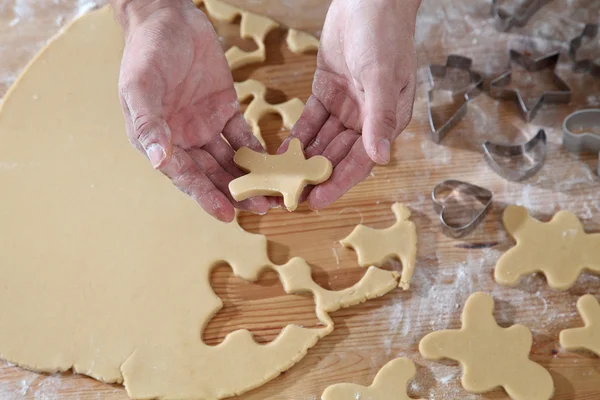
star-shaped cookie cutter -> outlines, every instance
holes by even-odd
[[[523,119],[528,122],[534,118],[538,111],[544,103],[559,104],[570,102],[572,93],[571,88],[563,79],[558,76],[555,70],[560,56],[560,52],[555,52],[535,58],[531,58],[515,50],[510,50],[510,61],[515,62],[524,68],[527,72],[537,72],[542,70],[551,69],[554,84],[558,87],[558,90],[544,91],[539,97],[531,108],[529,108],[521,95],[519,89],[505,88],[511,82],[512,72],[512,67],[490,82],[489,94],[493,97],[499,99],[516,101]]]
[[[510,181],[522,181],[534,175],[541,169],[544,164],[547,152],[547,137],[545,132],[542,128],[533,138],[525,143],[514,145],[506,145],[496,144],[488,141],[483,144],[483,148],[486,161],[492,170],[502,177]],[[529,168],[523,169],[517,169],[498,162],[495,156],[511,159],[527,158],[534,161],[536,154],[539,154],[537,161],[532,164]]]
[[[586,59],[578,60],[577,53],[581,47],[585,38],[589,38],[592,39],[598,36],[600,29],[600,24],[586,24],[581,34],[570,41],[569,51],[569,55],[573,63],[573,70],[577,72],[589,72],[596,76],[600,76],[600,62],[593,59]]]
[[[472,65],[472,59],[459,55],[449,55],[445,65],[440,65],[432,64],[429,68],[429,78],[432,89],[428,91],[427,105],[429,122],[432,134],[431,133],[432,140],[436,143],[440,143],[449,131],[455,127],[458,123],[467,113],[467,104],[479,91],[482,87],[483,81],[482,75],[471,69]],[[444,123],[438,127],[434,119],[432,103],[434,99],[434,77],[442,78],[446,76],[448,69],[460,69],[466,71],[469,75],[469,83],[460,89],[452,91],[454,100],[463,102],[457,111]]]
[[[563,146],[568,150],[575,153],[592,152],[599,155],[599,161],[596,174],[600,175],[600,109],[583,109],[575,112],[566,117],[563,123]]]
[[[432,199],[434,206],[434,210],[438,213],[443,232],[447,235],[456,238],[462,237],[476,228],[483,219],[491,206],[493,197],[493,193],[488,189],[465,182],[457,180],[446,180],[437,184],[432,191]],[[456,225],[448,222],[449,214],[456,214],[456,208],[449,209],[447,205],[450,199],[461,200],[459,199],[469,198],[474,199],[483,205],[482,210],[472,217],[470,221],[465,224]]]
[[[548,0],[532,0],[526,1],[521,8],[524,12],[517,14],[511,14],[504,10],[499,4],[500,0],[492,0],[491,8],[493,17],[495,18],[497,27],[500,31],[506,32],[513,27],[524,27],[530,19]]]

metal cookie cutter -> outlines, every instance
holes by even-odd
[[[599,154],[600,158],[600,109],[587,109],[577,111],[567,116],[563,123],[563,144],[569,151],[577,153],[592,152]],[[600,175],[600,161],[597,170],[597,174]]]
[[[498,77],[491,81],[489,91],[491,96],[498,99],[511,100],[516,101],[523,119],[528,122],[534,118],[538,111],[544,103],[550,103],[554,104],[569,103],[571,99],[571,88],[564,80],[557,75],[555,69],[560,56],[560,52],[554,52],[534,59],[530,58],[515,50],[510,50],[510,62],[516,62],[529,72],[535,72],[547,69],[552,70],[552,75],[554,83],[558,89],[550,91],[543,92],[530,109],[521,95],[519,89],[505,88],[511,81],[512,67]]]
[[[525,2],[518,12],[520,13],[514,15],[507,12],[499,6],[500,0],[492,0],[492,14],[496,21],[497,28],[504,32],[515,26],[518,27],[522,27],[526,25],[529,20],[548,0],[529,0]]]
[[[462,118],[466,115],[467,109],[467,103],[481,90],[483,83],[482,75],[471,69],[472,65],[472,59],[458,55],[449,55],[445,65],[430,65],[429,72],[429,78],[432,88],[428,93],[427,103],[429,124],[432,132],[431,136],[434,143],[440,143],[449,131],[455,127]],[[447,73],[448,69],[460,69],[466,71],[469,75],[469,83],[457,90],[453,90],[453,97],[455,101],[464,101],[457,111],[445,122],[440,126],[436,126],[432,104],[434,97],[434,77],[443,78]]]
[[[507,145],[495,144],[488,141],[483,144],[485,158],[489,166],[500,176],[510,181],[520,181],[528,178],[532,176],[540,170],[544,164],[547,152],[547,137],[545,132],[542,128],[532,139],[525,143],[514,145]],[[534,162],[527,168],[512,167],[511,163],[503,164],[499,163],[494,155],[514,161],[513,166],[517,161],[525,159],[530,160]]]
[[[570,43],[569,50],[569,55],[573,62],[573,70],[579,72],[589,72],[594,75],[600,76],[600,62],[593,59],[587,59],[577,60],[577,52],[581,47],[585,38],[589,38],[592,39],[598,36],[600,29],[600,24],[587,24],[581,34],[573,39]]]
[[[447,235],[456,238],[464,236],[476,228],[483,219],[488,211],[492,203],[493,196],[492,192],[487,189],[466,182],[455,180],[445,180],[436,185],[432,192],[432,200],[434,205],[434,209],[439,213],[442,230]],[[478,212],[474,212],[472,206],[473,201],[480,204],[483,208]],[[448,220],[463,216],[467,222],[463,222],[453,223]],[[471,204],[467,203],[470,199]]]

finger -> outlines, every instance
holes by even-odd
[[[391,144],[399,133],[399,124],[397,113],[399,100],[402,90],[407,84],[401,81],[393,69],[376,68],[375,67],[365,71],[362,76],[365,93],[365,117],[362,131],[364,144],[367,153],[372,160],[379,164],[387,164],[390,160]]]
[[[223,135],[227,140],[232,148],[237,151],[240,147],[247,147],[253,150],[264,152],[265,150],[251,130],[247,122],[241,113],[237,112],[227,123],[223,129]]]
[[[251,211],[260,214],[264,214],[270,209],[270,203],[265,197],[259,196],[247,199],[241,202],[235,201],[231,196],[229,188],[229,183],[234,179],[243,175],[243,173],[234,163],[233,158],[235,154],[233,150],[222,138],[215,142],[208,144],[202,149],[195,149],[191,151],[193,159],[200,165],[202,170],[204,166],[212,170],[217,169],[215,165],[206,158],[210,157],[217,164],[222,171],[220,175],[214,175],[214,177],[207,175],[211,180],[222,192],[226,194],[236,208]],[[197,156],[196,153],[204,153]]]
[[[308,204],[311,209],[316,210],[323,208],[331,204],[338,199],[345,193],[368,176],[375,164],[368,155],[366,151],[362,140],[356,140],[346,157],[335,167],[329,180],[315,187],[311,192],[308,198]]]
[[[328,119],[330,115],[326,108],[323,105],[315,96],[311,96],[307,102],[300,117],[292,129],[289,137],[285,139],[277,151],[277,155],[286,151],[288,147],[290,139],[298,138],[301,142],[304,149],[314,138],[319,132]]]
[[[333,140],[336,137],[345,130],[345,128],[338,118],[332,115],[331,114],[318,133],[309,144],[305,148],[305,154],[307,158],[317,155],[322,154],[325,149]]]
[[[160,169],[165,175],[169,177],[174,185],[193,199],[208,213],[219,220],[226,222],[231,222],[235,215],[235,210],[231,202],[227,197],[202,171],[200,165],[196,163],[188,153],[175,145],[173,149],[171,157]],[[216,179],[214,175],[218,173],[214,167],[207,169],[209,175]]]

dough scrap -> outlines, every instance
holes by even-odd
[[[210,217],[189,197],[175,189],[169,180],[148,166],[148,161],[128,144],[116,88],[123,49],[123,36],[109,6],[86,14],[69,25],[38,54],[0,104],[0,183],[3,187],[0,238],[0,355],[10,362],[36,371],[55,372],[70,369],[106,382],[123,382],[132,398],[193,399],[213,400],[239,394],[268,382],[302,358],[310,347],[334,328],[328,312],[386,293],[397,286],[397,273],[371,268],[355,287],[334,293],[317,286],[309,277],[310,268],[299,258],[280,266],[273,265],[266,254],[266,237],[246,232],[236,223],[224,224]],[[223,304],[210,287],[210,269],[222,262],[228,263],[236,276],[253,281],[266,267],[276,270],[286,290],[313,292],[316,312],[325,326],[314,330],[289,324],[271,344],[257,344],[247,330],[234,331],[215,347],[201,341],[203,328]]]
[[[508,206],[505,211],[503,217],[504,226],[508,232],[516,241],[516,245],[501,256],[495,267],[495,279],[497,283],[508,286],[515,286],[521,277],[536,272],[540,272],[544,274],[550,287],[557,290],[566,290],[574,285],[583,270],[587,270],[600,275],[600,234],[587,234],[578,218],[569,211],[560,211],[547,223],[541,222],[529,216],[527,211],[524,207],[516,206]]]
[[[242,102],[252,96],[252,100],[248,105],[243,115],[250,125],[253,132],[265,149],[266,145],[259,126],[259,122],[262,117],[270,113],[278,113],[282,118],[284,127],[290,131],[303,112],[304,104],[300,99],[296,98],[291,99],[283,103],[274,105],[269,103],[265,100],[266,88],[261,82],[251,79],[239,83],[235,83],[234,86],[238,96],[238,100]]]
[[[560,343],[563,348],[567,350],[579,350],[581,349],[588,350],[600,356],[600,305],[594,296],[589,294],[581,297],[578,301],[577,307],[586,327],[563,330],[560,334]]]
[[[379,230],[358,224],[348,236],[340,241],[343,246],[352,248],[357,252],[359,265],[365,267],[370,265],[381,266],[390,259],[395,258],[400,259],[403,269],[399,286],[405,290],[409,289],[416,262],[417,248],[417,236],[415,224],[409,220],[411,212],[405,205],[397,202],[391,206],[397,221],[391,227]]]
[[[411,400],[406,391],[407,385],[414,377],[416,373],[416,369],[414,363],[410,360],[406,358],[397,358],[387,363],[377,374],[371,386],[367,387],[355,384],[343,383],[330,386],[324,391],[321,400],[353,400],[357,399],[374,400]]]
[[[333,170],[331,162],[323,156],[314,156],[307,160],[304,155],[302,145],[299,139],[295,138],[289,142],[289,147],[284,154],[272,155],[257,152],[248,148],[240,148],[234,156],[235,163],[249,173],[230,182],[229,189],[234,199],[240,201],[252,197],[261,195],[276,196],[282,195],[287,209],[292,212],[297,208],[300,195],[305,186],[309,184],[318,184],[328,180]]]
[[[468,298],[461,318],[463,326],[460,330],[445,330],[432,333],[424,337],[419,344],[419,350],[424,358],[432,360],[447,358],[458,361],[464,370],[461,382],[463,387],[469,392],[478,394],[490,391],[497,387],[503,387],[512,400],[548,400],[553,396],[554,390],[553,379],[548,371],[528,358],[532,344],[532,335],[528,328],[522,325],[514,325],[508,328],[498,326],[493,315],[494,301],[487,293],[477,292]]]
[[[266,59],[266,49],[264,41],[268,33],[280,25],[271,19],[227,4],[218,0],[193,0],[197,6],[204,3],[210,16],[218,20],[232,23],[238,15],[241,17],[240,28],[240,37],[246,39],[252,39],[256,44],[258,48],[253,51],[247,52],[236,46],[229,48],[225,53],[226,58],[231,69],[233,70],[249,64],[264,62]]]
[[[318,50],[320,42],[317,38],[305,32],[300,31],[295,29],[289,29],[287,34],[286,41],[288,47],[294,54],[299,54],[313,50]]]

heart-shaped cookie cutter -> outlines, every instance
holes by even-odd
[[[477,227],[491,207],[493,197],[493,193],[489,190],[466,182],[451,179],[445,180],[437,184],[432,191],[432,199],[435,211],[439,213],[440,222],[444,233],[449,236],[456,238],[461,237],[469,233]],[[476,200],[483,205],[483,209],[479,212],[466,224],[455,225],[447,222],[451,212],[447,207],[448,200],[452,198],[458,199],[467,197]]]
[[[583,109],[575,112],[566,117],[563,123],[563,146],[568,150],[575,153],[594,152],[600,156],[600,109]],[[597,169],[597,174],[600,175],[600,159]]]
[[[537,173],[543,166],[546,158],[547,150],[547,137],[545,132],[542,128],[532,139],[523,144],[511,145],[506,145],[496,144],[488,141],[483,144],[483,148],[486,161],[492,170],[502,177],[510,181],[519,181],[527,179]],[[516,159],[524,157],[532,159],[538,149],[540,154],[537,161],[531,167],[524,169],[515,169],[499,163],[494,156],[499,156],[505,158],[512,158]]]

